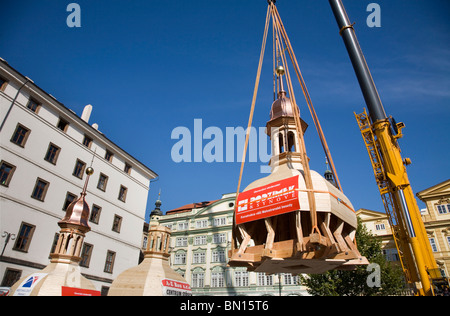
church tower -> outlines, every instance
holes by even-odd
[[[272,173],[276,172],[279,166],[282,165],[287,164],[290,169],[303,169],[299,147],[300,145],[296,129],[293,105],[291,101],[283,87],[283,77],[284,71],[283,67],[278,67],[277,71],[279,86],[278,98],[273,102],[270,113],[270,119],[266,125],[266,134],[271,138],[272,152],[272,157],[270,161],[271,171]],[[302,133],[305,133],[308,126],[300,117],[302,129]]]
[[[71,203],[67,208],[65,216],[58,224],[61,228],[56,246],[54,252],[49,256],[51,257],[50,264],[39,273],[35,273],[20,280],[11,288],[10,295],[17,296],[72,296],[76,295],[89,296],[98,296],[101,294],[96,289],[92,282],[81,275],[79,264],[81,260],[80,256],[84,240],[86,233],[90,231],[88,221],[90,210],[85,198],[89,179],[94,171],[90,166],[86,171],[87,176],[85,184],[79,198]]]
[[[150,226],[155,225],[159,225],[159,221],[164,212],[161,211],[161,207],[162,203],[160,199],[161,194],[161,190],[158,195],[158,199],[155,203],[155,209],[151,212],[150,217]]]
[[[326,160],[326,166],[327,166],[326,170],[324,174],[324,178],[336,187],[337,187],[336,182],[334,178],[334,176],[332,172],[329,168],[328,166],[329,164],[327,158]]]

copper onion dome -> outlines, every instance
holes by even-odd
[[[286,96],[286,92],[282,89],[278,94],[278,99],[273,102],[270,114],[270,120],[273,120],[279,117],[292,117],[294,116],[294,112],[291,100],[287,97]]]
[[[88,220],[90,212],[90,208],[85,199],[87,188],[87,186],[90,175],[92,175],[94,171],[90,166],[86,171],[87,177],[83,190],[80,195],[78,199],[74,201],[67,207],[65,217],[58,223],[61,227],[61,224],[70,224],[80,226],[80,228],[89,231],[90,227],[88,224]]]

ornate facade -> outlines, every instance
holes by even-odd
[[[450,179],[421,191],[416,194],[418,198],[426,204],[426,209],[421,211],[422,216],[434,256],[442,275],[446,277],[450,277]]]
[[[285,296],[290,295],[308,295],[304,286],[299,286],[297,277],[290,274],[281,274],[267,275],[263,273],[249,272],[243,267],[232,268],[227,266],[231,244],[235,197],[235,194],[225,194],[219,200],[190,204],[168,212],[160,218],[160,224],[171,228],[172,232],[170,244],[172,249],[170,260],[171,267],[185,278],[191,286],[193,295],[219,295],[223,296],[246,295],[258,296],[263,295]]]

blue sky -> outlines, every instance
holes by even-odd
[[[75,1],[81,7],[81,28],[69,28],[66,23],[67,16],[66,7],[73,1],[53,0],[3,0],[0,6],[0,56],[46,91],[80,115],[85,105],[90,103],[94,107],[90,123],[99,123],[99,129],[120,146],[160,175],[159,180],[152,183],[147,207],[150,212],[161,188],[162,194],[162,210],[166,211],[189,203],[219,199],[222,193],[236,192],[240,166],[236,158],[234,163],[175,163],[171,156],[171,149],[178,142],[170,137],[175,128],[183,126],[194,132],[194,119],[202,119],[203,129],[216,126],[225,133],[226,127],[247,126],[260,50],[267,4],[265,0],[201,0],[121,1],[117,0]],[[376,1],[381,8],[381,28],[369,28],[366,23],[368,4],[374,1],[343,0],[351,20],[356,22],[356,31],[387,113],[407,125],[400,143],[404,156],[413,159],[407,170],[415,193],[449,178],[450,58],[450,23],[448,19],[450,4],[447,0],[402,0]],[[278,0],[277,5],[293,46],[333,156],[344,191],[356,208],[383,209],[367,154],[353,114],[362,111],[365,104],[350,62],[328,2],[324,0]],[[255,127],[266,126],[272,101],[272,47],[268,44],[253,123]],[[305,136],[307,152],[311,160],[311,168],[321,173],[325,171],[324,155],[300,90],[295,90],[302,117],[310,126]],[[242,187],[263,176],[260,172],[261,162],[245,164]],[[210,140],[203,140],[204,147]]]

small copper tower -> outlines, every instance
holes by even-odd
[[[54,253],[51,254],[51,262],[74,262],[79,263],[81,259],[80,255],[85,235],[91,229],[88,224],[88,220],[90,212],[89,206],[85,200],[88,182],[90,177],[94,171],[90,166],[86,171],[87,177],[83,190],[78,199],[74,201],[67,207],[65,216],[58,224],[61,228],[57,244]]]
[[[79,198],[71,203],[67,208],[65,216],[58,224],[61,228],[57,243],[54,252],[50,255],[51,259],[49,265],[38,273],[31,274],[15,283],[11,289],[10,295],[19,296],[63,296],[67,295],[100,296],[93,283],[81,274],[79,263],[81,259],[80,255],[86,233],[90,231],[88,221],[90,210],[88,205],[85,199],[86,195],[89,178],[94,172],[93,168],[89,167],[86,171],[87,177],[82,191]]]

